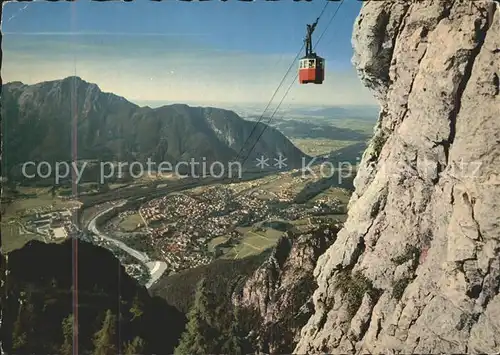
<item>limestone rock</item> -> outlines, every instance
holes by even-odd
[[[241,309],[245,309],[257,314],[262,324],[261,328],[255,330],[251,336],[253,345],[261,352],[272,354],[291,353],[298,340],[301,327],[306,323],[310,313],[310,298],[316,286],[312,274],[318,257],[325,252],[335,239],[340,226],[322,226],[310,233],[298,236],[293,234],[281,238],[269,259],[254,272],[246,281],[241,292],[233,294],[233,305]]]

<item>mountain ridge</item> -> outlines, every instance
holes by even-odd
[[[246,166],[251,166],[253,160],[261,155],[271,158],[281,155],[285,156],[290,167],[300,167],[302,157],[309,158],[277,130],[260,123],[255,128],[255,123],[243,119],[232,111],[211,107],[194,107],[183,104],[166,105],[158,108],[141,107],[116,94],[102,92],[98,86],[73,76],[60,80],[47,81],[31,85],[15,82],[4,84],[2,90],[2,112],[5,136],[4,147],[6,166],[8,170],[17,164],[30,160],[44,160],[53,161],[79,159],[104,159],[126,161],[145,161],[148,157],[155,161],[168,161],[173,163],[190,159],[225,162],[244,157],[260,133],[265,130],[249,157]],[[237,155],[244,148],[241,157]]]

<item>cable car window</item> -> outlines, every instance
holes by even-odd
[[[314,64],[315,60],[314,59],[310,59],[308,65],[309,63],[309,68],[314,68],[315,66],[315,62]]]

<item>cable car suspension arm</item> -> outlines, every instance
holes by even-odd
[[[314,23],[310,25],[311,24],[307,24],[307,34],[305,40],[304,39],[305,43],[306,56],[308,56],[313,55],[312,48],[312,35],[314,31],[319,20],[319,16]]]

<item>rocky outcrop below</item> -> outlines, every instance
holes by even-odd
[[[282,237],[271,255],[246,281],[241,290],[232,297],[234,306],[245,311],[251,311],[259,320],[260,327],[256,328],[248,335],[255,350],[265,353],[276,354],[291,353],[298,340],[301,329],[306,323],[312,311],[311,296],[317,286],[312,276],[318,257],[334,242],[339,226],[323,226],[313,231],[300,236],[292,235]]]
[[[489,1],[430,0],[425,2],[409,1],[366,1],[354,26],[353,41],[355,52],[353,60],[361,79],[374,93],[382,106],[374,136],[365,153],[354,184],[356,189],[349,206],[349,216],[335,243],[319,259],[314,274],[318,287],[313,296],[314,313],[303,328],[294,353],[500,353],[500,119],[500,23],[499,4]]]

